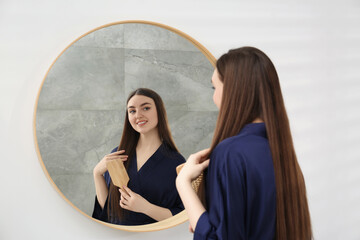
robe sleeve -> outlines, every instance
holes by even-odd
[[[173,216],[179,213],[184,210],[184,207],[182,202],[179,196],[178,196],[176,204],[176,206],[169,209],[171,212]]]
[[[99,220],[107,222],[108,220],[107,210],[108,200],[108,196],[106,199],[104,206],[104,208],[101,207],[98,201],[97,196],[95,196],[95,202],[92,217]],[[105,180],[108,188],[109,188],[109,184],[111,179],[110,180],[110,176],[108,172],[107,171],[104,175]]]
[[[104,205],[104,209],[103,207],[102,209],[98,201],[96,195],[95,197],[95,203],[93,212],[92,217],[99,220],[107,222],[108,217],[107,216],[107,209],[108,199],[106,199],[106,201]]]
[[[176,177],[177,177],[176,168],[177,166],[186,162],[184,158],[180,153],[172,151],[167,150],[167,155],[170,159],[171,161],[165,160],[168,164],[171,162],[173,163],[166,168],[168,169],[164,169],[164,171],[168,171],[171,169],[170,173],[172,174],[168,176],[169,179],[173,179],[171,181],[171,185],[170,189],[172,189],[171,191],[166,194],[168,201],[171,204],[167,204],[168,208],[171,212],[173,216],[174,216],[179,213],[185,209],[177,190],[175,183]],[[164,166],[166,166],[165,163]]]
[[[242,156],[236,153],[221,151],[221,148],[218,152],[213,152],[208,171],[207,183],[207,199],[209,199],[207,209],[200,217],[195,228],[194,235],[194,240],[211,239],[227,239],[225,240],[235,239],[240,240],[247,239],[245,228],[245,220],[246,192],[244,180],[244,173]]]

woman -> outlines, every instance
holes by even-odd
[[[312,233],[304,179],[295,154],[288,120],[283,100],[276,70],[270,59],[260,50],[250,47],[245,47],[231,50],[219,58],[212,79],[214,90],[213,101],[220,110],[211,147],[190,156],[176,180],[176,186],[189,217],[191,231],[194,228],[194,239],[312,239]],[[191,181],[198,177],[205,169],[205,201],[201,201],[191,187]]]
[[[123,133],[119,146],[113,150],[111,154],[105,156],[96,166],[93,171],[96,191],[96,197],[93,217],[107,222],[124,225],[138,225],[151,223],[163,220],[172,216],[183,210],[183,206],[175,187],[176,170],[176,166],[186,161],[178,151],[175,145],[170,132],[168,124],[164,105],[159,95],[150,89],[140,88],[130,94],[127,101],[127,108]],[[106,162],[115,160],[123,160],[130,179],[128,185],[121,189],[115,186],[112,182],[106,167]]]

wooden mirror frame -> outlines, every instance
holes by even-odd
[[[112,224],[95,219],[85,213],[77,207],[62,193],[53,180],[50,175],[46,168],[41,156],[38,144],[36,132],[36,116],[38,103],[41,90],[48,75],[51,69],[55,63],[64,52],[71,46],[80,39],[85,36],[91,33],[100,29],[114,25],[130,23],[135,23],[152,25],[166,29],[175,33],[188,40],[202,52],[206,57],[215,69],[216,59],[206,48],[197,41],[188,35],[175,28],[162,24],[154,22],[141,20],[127,20],[125,21],[120,21],[107,24],[96,28],[87,32],[76,39],[67,46],[56,58],[50,66],[46,73],[44,77],[37,95],[36,101],[34,109],[33,124],[33,130],[35,146],[39,161],[44,172],[50,183],[65,201],[82,214],[87,217],[106,226],[117,229],[133,232],[144,232],[157,231],[167,229],[176,226],[185,222],[188,220],[187,214],[184,210],[176,215],[164,220],[155,223],[142,225],[133,226],[121,225]]]

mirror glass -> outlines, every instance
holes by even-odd
[[[119,145],[126,109],[126,99],[130,92],[139,87],[149,88],[157,92],[164,101],[173,138],[181,154],[186,158],[192,153],[210,146],[218,111],[212,101],[211,77],[214,69],[215,59],[203,46],[187,35],[173,28],[160,24],[142,21],[129,21],[109,24],[88,32],[69,45],[54,61],[45,77],[39,92],[35,112],[34,126],[35,130],[35,139],[40,160],[46,174],[55,187],[66,200],[78,210],[91,217],[94,205],[95,191],[92,171],[96,164],[115,147]]]

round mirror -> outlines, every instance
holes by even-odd
[[[210,146],[218,111],[212,101],[211,77],[214,69],[215,59],[202,45],[187,35],[171,27],[156,23],[144,21],[122,21],[102,26],[83,35],[73,42],[58,56],[49,69],[40,88],[35,108],[34,121],[34,132],[37,151],[42,166],[49,180],[64,199],[76,209],[90,218],[94,207],[95,190],[92,170],[98,162],[115,147],[119,145],[126,109],[126,99],[130,92],[139,87],[152,89],[160,95],[164,102],[173,138],[181,154],[186,158],[192,153]],[[163,229],[185,222],[187,218],[184,211],[161,222],[137,226],[123,226],[97,221],[112,227],[129,231],[151,231]]]

